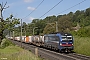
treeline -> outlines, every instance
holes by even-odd
[[[82,36],[90,36],[90,28],[87,26],[90,26],[90,8],[85,9],[87,10],[81,10],[81,11],[79,10],[78,9],[75,13],[71,12],[67,14],[55,16],[56,15],[45,17],[47,18],[41,19],[34,19],[31,23],[25,24],[27,23],[23,22],[23,27],[22,25],[23,30],[22,28],[23,33],[21,34],[29,36],[27,35],[33,35],[33,34],[37,35],[41,35],[50,33],[55,32],[69,32],[75,35]],[[20,35],[20,28],[22,26],[20,26],[16,28],[15,29],[15,35]],[[80,27],[80,28],[79,30],[78,28],[76,33],[75,28],[78,24]]]

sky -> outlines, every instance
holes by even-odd
[[[47,17],[47,16],[51,16],[55,15],[56,16],[60,15],[67,14],[70,12],[74,12],[78,10],[84,10],[90,7],[90,0],[0,0],[0,4],[2,4],[3,1],[3,6],[6,2],[8,3],[4,6],[7,7],[9,6],[9,8],[4,9],[3,12],[3,19],[5,19],[11,15],[11,14],[16,18],[22,19],[24,21],[22,22],[31,23],[32,20],[35,19],[43,19]],[[39,6],[38,7],[38,8],[35,7]],[[83,1],[85,2],[82,2]],[[80,3],[81,2],[83,3]],[[56,5],[57,4],[59,5]]]

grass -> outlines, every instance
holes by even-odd
[[[77,53],[86,55],[90,56],[90,37],[82,37],[74,36],[74,51]]]
[[[42,60],[42,59],[36,56],[32,53],[29,51],[23,49],[14,44],[10,41],[7,39],[3,39],[1,44],[0,47],[0,60]]]
[[[16,46],[9,46],[3,49],[0,49],[0,53],[11,53],[21,51],[22,49]]]
[[[10,60],[42,60],[42,59],[36,56],[30,52],[26,50],[22,49],[17,46],[9,46],[3,49],[0,49],[0,58],[1,60],[5,59]]]

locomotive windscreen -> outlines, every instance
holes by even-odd
[[[63,42],[72,42],[73,39],[72,36],[61,36]]]

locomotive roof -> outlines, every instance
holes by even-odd
[[[54,33],[46,34],[44,35],[48,35],[52,36],[50,35],[55,36],[56,34],[67,35],[72,35],[70,33],[66,33],[60,32],[56,32]]]

